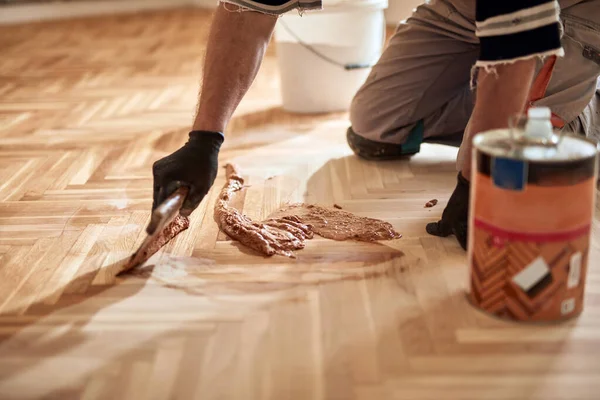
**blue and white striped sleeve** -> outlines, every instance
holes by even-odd
[[[480,57],[475,66],[488,67],[534,57],[543,57],[553,55],[560,56],[564,55],[560,40],[560,25],[559,21],[560,9],[557,0],[477,0],[476,7],[476,34],[480,40]]]

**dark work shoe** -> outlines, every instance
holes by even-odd
[[[347,141],[350,147],[357,156],[369,160],[394,160],[407,158],[419,152],[421,144],[423,140],[423,122],[419,121],[404,144],[396,144],[372,141],[361,136],[354,132],[351,126],[347,131]]]

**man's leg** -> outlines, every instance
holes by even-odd
[[[565,52],[565,56],[557,59],[555,67],[546,94],[543,99],[536,101],[533,105],[550,107],[553,112],[565,122],[564,132],[582,134],[600,141],[600,120],[598,116],[600,103],[598,88],[598,78],[600,71],[600,0],[594,0],[574,5],[561,11],[561,19],[564,29],[564,33],[561,41]]]
[[[221,3],[218,7],[213,20],[208,40],[204,66],[202,87],[197,111],[193,127],[194,131],[210,131],[223,132],[233,113],[255,78],[261,64],[277,20],[277,16],[256,12],[245,12],[234,11],[238,6]]]
[[[474,33],[474,22],[467,19],[445,0],[434,0],[419,7],[405,23],[400,24],[377,64],[353,100],[350,115],[352,125],[347,134],[349,144],[357,155],[370,159],[391,159],[418,152],[422,141],[433,141],[456,145],[460,144],[463,132],[473,108],[474,96],[470,89],[470,71],[478,56],[478,41]]]
[[[564,127],[565,132],[579,133],[600,143],[600,80],[598,80],[598,84],[596,92],[592,99],[577,118],[573,121]]]

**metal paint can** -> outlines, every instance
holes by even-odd
[[[597,177],[597,144],[582,137],[555,134],[549,121],[550,113],[548,109],[531,109],[527,122],[535,126],[529,131],[521,127],[491,131],[477,135],[474,139],[473,170],[471,189],[468,258],[470,266],[470,300],[477,307],[491,314],[507,319],[521,321],[558,321],[579,315],[583,309],[585,283],[589,253]],[[541,116],[548,121],[534,121]]]

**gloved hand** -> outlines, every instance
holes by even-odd
[[[153,210],[159,205],[171,194],[182,186],[186,186],[190,189],[180,211],[183,216],[188,216],[198,206],[213,184],[217,174],[218,166],[218,154],[225,137],[220,132],[200,131],[191,131],[189,135],[189,140],[185,145],[173,153],[153,163],[153,177],[154,181],[153,192]]]
[[[469,181],[463,177],[459,171],[457,185],[449,200],[447,205],[443,212],[441,221],[427,224],[426,229],[429,234],[436,236],[445,237],[454,234],[462,248],[466,250],[467,246],[468,230],[469,197],[470,185]]]

